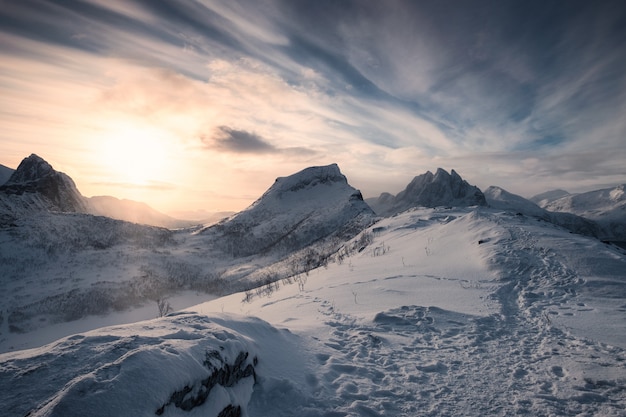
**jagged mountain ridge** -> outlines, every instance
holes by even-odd
[[[375,215],[363,199],[360,191],[349,185],[346,178],[341,172],[336,163],[326,166],[309,167],[290,176],[277,178],[275,182],[262,196],[246,209],[219,223],[204,230],[203,233],[216,235],[224,244],[224,250],[236,256],[245,256],[266,251],[286,249],[300,249],[320,239],[333,235],[349,238],[371,223]]]
[[[384,216],[388,216],[399,213],[413,207],[428,207],[432,208],[442,206],[466,207],[471,206],[486,206],[486,201],[484,195],[478,187],[471,185],[466,181],[453,169],[450,173],[439,167],[434,175],[429,170],[424,174],[414,177],[404,190],[394,196],[388,193],[381,194],[378,198],[368,199],[367,201],[377,214]]]

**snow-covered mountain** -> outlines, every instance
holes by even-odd
[[[626,408],[626,276],[626,255],[618,249],[535,218],[495,208],[459,208],[413,209],[376,223],[342,246],[328,266],[309,271],[305,283],[293,277],[270,287],[214,299],[166,317],[75,334],[35,349],[0,354],[0,402],[5,416],[123,416],[153,415],[176,416],[392,416],[581,415],[621,416]],[[179,252],[181,259],[192,245]]]
[[[183,296],[185,291],[220,295],[258,286],[258,282],[273,282],[297,271],[305,272],[321,264],[340,245],[372,222],[374,215],[355,189],[349,186],[336,165],[325,167],[313,167],[288,177],[281,178],[251,207],[216,226],[203,229],[196,228],[174,231],[85,214],[39,211],[35,215],[13,218],[0,229],[0,266],[3,272],[0,282],[0,292],[15,295],[0,299],[0,311],[7,311],[8,324],[14,333],[42,332],[42,329],[90,316],[116,314],[138,310],[154,306],[158,300]],[[0,346],[7,346],[7,339],[0,336]],[[255,254],[247,259],[240,257]]]
[[[577,194],[570,194],[554,199],[541,201],[541,206],[550,211],[566,212],[575,214],[596,221],[602,228],[602,237],[607,240],[615,240],[626,241],[626,183],[612,188],[603,189]]]
[[[11,175],[13,174],[14,170],[1,164],[0,165],[0,185],[2,185],[7,181],[8,181]]]
[[[248,208],[228,219],[206,229],[201,233],[214,236],[223,244],[222,249],[236,256],[244,256],[271,251],[279,253],[303,248],[319,240],[333,236],[342,239],[350,238],[372,222],[375,215],[364,201],[360,192],[349,185],[346,178],[336,164],[326,166],[310,167],[290,176],[278,178],[272,186],[256,201]]]
[[[594,222],[571,213],[551,212],[540,207],[531,201],[496,186],[490,186],[485,190],[484,195],[489,206],[498,209],[535,217],[562,227],[574,233],[596,237],[602,237],[602,229]]]
[[[593,221],[599,226],[598,236],[602,239],[608,241],[621,242],[622,246],[626,240],[626,198],[625,193],[626,183],[615,187],[603,189],[577,194],[571,194],[562,190],[554,190],[534,196],[530,199],[537,203],[540,207],[552,212],[562,212],[574,214]]]
[[[536,195],[528,199],[541,207],[545,207],[547,204],[557,199],[570,195],[570,193],[564,190],[560,189],[556,189],[554,190],[550,190]]]
[[[377,198],[367,199],[368,203],[377,214],[387,216],[399,213],[413,207],[460,207],[486,205],[485,197],[481,191],[464,180],[452,169],[451,174],[439,167],[434,175],[429,170],[424,174],[415,177],[402,192],[398,193],[395,197],[388,193],[383,193]]]
[[[88,207],[85,198],[81,195],[72,179],[65,174],[54,170],[50,164],[35,154],[24,159],[13,173],[7,182],[0,186],[0,213],[17,216],[36,211],[53,211],[79,213],[88,213]]]
[[[72,179],[64,173],[56,171],[49,163],[37,155],[33,154],[23,160],[15,171],[8,169],[4,171],[0,170],[0,177],[5,171],[11,173],[5,184],[0,186],[0,214],[5,220],[41,212],[51,212],[82,213],[109,217],[113,219],[154,226],[172,228],[189,227],[199,223],[175,219],[159,212],[150,207],[146,204],[129,200],[121,200],[114,197],[106,196],[85,197],[80,193]]]

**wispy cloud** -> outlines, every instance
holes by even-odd
[[[183,201],[193,182],[207,177],[207,167],[240,184],[241,194],[258,195],[276,178],[310,165],[337,162],[366,194],[402,187],[414,175],[440,166],[457,169],[469,179],[486,186],[490,177],[518,194],[558,180],[573,184],[626,182],[623,170],[626,100],[625,8],[621,2],[493,2],[488,0],[421,2],[393,0],[383,2],[262,0],[248,1],[183,0],[178,2],[85,0],[24,0],[4,3],[0,9],[0,92],[6,105],[0,111],[0,154],[14,159],[2,161],[5,165],[17,165],[19,156],[37,152],[59,160],[76,179],[109,176],[122,167],[102,158],[116,159],[116,150],[144,160],[167,155],[166,162],[132,171],[153,181],[175,184],[167,193],[169,199]],[[208,198],[230,194],[231,187],[211,176],[200,192]],[[85,188],[101,184],[93,193],[103,193],[102,180],[85,180]],[[133,183],[116,177],[110,183]],[[172,179],[162,178],[166,166]]]

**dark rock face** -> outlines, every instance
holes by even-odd
[[[77,189],[75,184],[71,178],[62,172],[55,171],[51,165],[37,155],[33,154],[23,160],[5,184],[0,187],[0,195],[10,196],[24,196],[37,197],[47,209],[53,211],[86,213],[88,211],[85,199]]]
[[[257,363],[257,358],[254,358],[251,363],[248,363],[249,354],[246,352],[240,352],[233,363],[227,363],[219,351],[216,350],[206,351],[206,357],[204,364],[211,372],[210,376],[196,383],[189,385],[178,391],[173,392],[168,402],[154,412],[157,415],[162,415],[168,405],[172,405],[185,411],[189,411],[205,403],[211,391],[216,385],[220,385],[224,387],[231,387],[235,385],[244,378],[253,377],[256,383],[255,367]],[[237,417],[241,415],[241,406],[230,404],[220,412],[219,416],[228,417]]]
[[[462,207],[479,205],[483,207],[487,205],[485,197],[478,187],[471,185],[464,180],[453,170],[449,173],[440,168],[434,174],[429,171],[424,174],[415,177],[402,192],[398,193],[395,197],[388,193],[384,193],[376,200],[369,202],[378,215],[393,215],[413,207],[428,207],[449,206]]]

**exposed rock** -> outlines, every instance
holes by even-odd
[[[388,193],[384,193],[377,199],[367,201],[377,214],[387,216],[393,215],[414,207],[432,207],[447,206],[462,207],[479,205],[483,206],[487,204],[484,195],[477,187],[471,185],[464,180],[453,170],[449,173],[440,167],[434,175],[429,171],[424,174],[415,177],[402,192],[398,193],[395,197]]]

